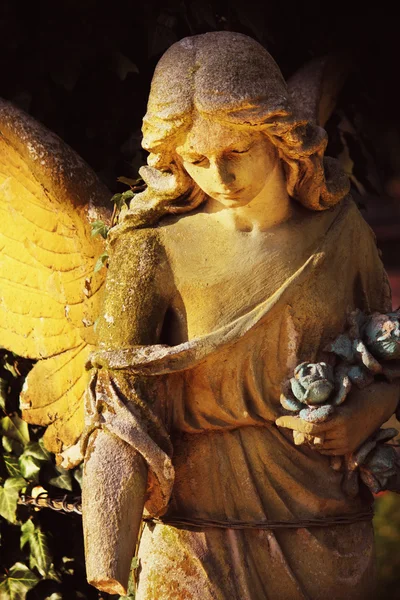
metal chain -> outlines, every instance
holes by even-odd
[[[200,520],[182,519],[172,519],[169,521],[171,525],[190,525],[194,527],[204,526],[238,528],[269,528],[311,526],[340,524],[344,520],[341,518],[334,517],[330,519],[308,520],[303,522],[287,523],[270,522],[268,523],[237,523]],[[81,496],[68,497],[67,494],[61,497],[55,498],[50,498],[47,492],[43,492],[34,497],[24,494],[20,494],[18,501],[19,505],[31,506],[38,509],[48,508],[57,512],[68,514],[73,513],[82,515],[82,503]],[[353,523],[354,521],[370,519],[373,513],[368,511],[350,517]],[[167,524],[169,522],[149,517],[143,521],[163,522]],[[399,443],[390,442],[391,446],[400,447]]]
[[[18,504],[27,506],[31,506],[38,509],[48,508],[55,511],[63,513],[75,513],[81,515],[82,513],[82,503],[80,495],[69,498],[67,494],[60,498],[50,498],[47,492],[42,492],[36,497],[29,496],[25,494],[21,494],[18,500]]]

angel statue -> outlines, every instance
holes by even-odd
[[[281,387],[298,364],[332,361],[325,348],[344,331],[350,311],[386,313],[391,310],[390,290],[373,235],[349,195],[349,182],[336,160],[324,156],[327,139],[316,77],[296,75],[289,90],[275,62],[261,45],[243,34],[221,31],[185,38],[170,47],[156,66],[143,125],[143,147],[149,152],[148,163],[140,172],[147,188],[135,196],[105,240],[90,236],[90,220],[107,217],[104,207],[110,196],[87,166],[56,137],[14,107],[2,102],[0,116],[1,344],[20,355],[38,360],[27,378],[21,399],[24,420],[48,426],[45,443],[67,467],[84,458],[83,509],[87,578],[98,590],[122,594],[126,590],[132,558],[136,556],[136,600],[245,600],[365,599],[374,597],[374,554],[371,492],[361,483],[357,495],[347,496],[341,485],[344,473],[331,467],[331,457],[345,455],[360,447],[397,410],[399,383],[377,378],[361,390],[354,386],[330,419],[320,425],[286,413],[280,402]],[[294,444],[293,431],[318,437],[320,444]],[[94,264],[107,244],[109,266],[94,273]]]

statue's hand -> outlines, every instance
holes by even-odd
[[[284,416],[277,419],[276,424],[280,427],[286,427],[298,432],[318,437],[323,442],[318,444],[318,450],[321,454],[330,455],[343,455],[353,452],[395,412],[399,398],[400,383],[375,382],[362,390],[355,388],[351,391],[347,400],[344,404],[337,408],[335,414],[326,422],[319,424],[310,423],[303,420],[299,417],[289,416]]]

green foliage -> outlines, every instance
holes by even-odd
[[[1,419],[0,424],[0,433],[10,439],[19,442],[23,447],[30,440],[29,433],[27,422],[24,422],[16,413],[5,417]]]
[[[388,492],[379,496],[376,502],[374,524],[379,583],[378,594],[375,600],[397,600],[399,596],[399,585],[398,580],[400,569],[400,495]]]
[[[57,4],[58,18],[54,18],[54,2],[28,3],[24,10],[17,10],[15,0],[3,0],[4,18],[0,19],[2,74],[2,95],[33,115],[58,134],[92,165],[106,185],[116,193],[120,209],[124,207],[122,184],[134,188],[141,184],[134,176],[146,158],[140,144],[140,129],[155,62],[170,44],[185,36],[223,29],[245,33],[258,39],[275,57],[285,76],[289,76],[310,57],[318,57],[342,47],[356,48],[361,61],[340,98],[339,110],[329,124],[329,155],[346,157],[354,188],[376,191],[380,189],[376,166],[387,177],[394,169],[398,174],[399,138],[391,125],[399,104],[393,90],[393,61],[382,61],[380,57],[395,55],[387,49],[391,36],[397,45],[397,34],[390,36],[386,12],[373,6],[370,30],[365,25],[367,11],[342,14],[334,5],[330,8],[324,3],[301,3],[297,11],[278,2],[260,3],[239,0],[225,1],[171,0],[163,3],[155,0],[130,4],[82,2]],[[54,457],[37,454],[29,444],[40,444],[43,428],[18,426],[18,389],[22,383],[20,362],[9,352],[3,351],[0,358],[0,418],[5,419],[2,434],[3,457],[0,461],[0,503],[7,516],[0,520],[3,547],[1,572],[5,574],[0,585],[0,600],[25,598],[26,594],[37,600],[99,599],[96,590],[86,585],[83,563],[81,524],[78,515],[63,516],[47,511],[29,513],[25,507],[17,507],[17,488],[23,484],[29,494],[37,485],[62,495],[71,488],[79,494],[81,469],[75,469],[70,480],[55,468]],[[385,600],[395,600],[397,591],[391,587],[399,570],[400,518],[399,497],[385,495],[378,499],[376,526],[380,575]],[[18,546],[21,528],[32,521],[31,514],[35,516],[33,528],[39,527],[46,534],[52,565],[45,581],[37,566],[31,566],[31,544],[26,541],[22,549]],[[382,215],[388,200],[379,199],[372,212]],[[94,234],[106,237],[109,229],[100,220]],[[95,271],[108,264],[105,252],[97,261]],[[376,26],[379,14],[384,15],[384,27]],[[126,177],[117,177],[122,168]],[[52,545],[51,532],[58,543]],[[33,525],[26,525],[27,536]]]
[[[137,557],[134,557],[132,561],[130,575],[128,584],[127,595],[119,597],[119,600],[135,600],[135,571],[138,567],[139,563]]]
[[[136,186],[138,186],[144,183],[142,178],[140,177],[135,179],[126,177],[124,176],[119,176],[117,179],[118,182],[125,184],[131,187],[132,188]]]
[[[72,491],[73,489],[72,475],[71,471],[65,469],[57,465],[56,470],[58,474],[57,476],[50,479],[49,483],[55,487],[65,490]]]
[[[107,263],[109,256],[107,252],[103,252],[99,257],[95,265],[94,270],[95,273],[101,270],[101,268],[102,268],[107,265]]]
[[[91,233],[92,237],[97,236],[95,235],[100,235],[105,239],[107,238],[108,232],[110,228],[101,220],[97,220],[91,223]]]
[[[21,470],[19,464],[19,459],[15,456],[11,454],[3,454],[3,459],[8,473],[10,477],[17,477],[17,478],[22,476]]]
[[[131,188],[135,186],[144,181],[140,178],[136,179],[132,179],[124,177],[119,177],[117,181],[132,186],[130,189],[123,192],[114,194],[110,200],[114,206],[111,221],[111,226],[109,227],[102,221],[99,220],[92,223],[92,236],[99,235],[106,239],[111,228],[117,224],[119,215],[128,208],[130,200],[135,196],[135,191]],[[102,268],[107,266],[109,255],[105,250],[98,258],[95,265],[94,270],[95,273],[101,270]]]
[[[23,563],[17,562],[12,566],[7,575],[3,577],[0,586],[0,600],[24,600],[28,591],[34,587],[39,582],[39,577],[34,573],[25,565]]]
[[[0,379],[0,408],[4,411],[6,407],[6,401],[8,388],[8,384],[6,380],[1,378]]]
[[[21,477],[8,477],[0,489],[0,515],[12,523],[16,523],[16,515],[17,503],[20,491],[27,487],[27,482]]]
[[[111,197],[111,201],[114,205],[119,212],[125,204],[126,205],[127,205],[129,201],[133,198],[135,194],[133,190],[127,190],[126,192],[114,194],[112,198]]]
[[[27,508],[19,503],[21,492],[31,495],[46,491],[51,495],[63,497],[69,491],[79,496],[82,471],[81,465],[70,472],[55,464],[54,456],[44,448],[42,437],[45,429],[27,425],[18,415],[18,396],[29,364],[21,376],[17,357],[0,350],[0,376],[7,384],[4,388],[6,392],[2,404],[3,416],[0,412],[0,429],[3,451],[0,461],[0,529],[1,534],[2,558],[0,574],[0,600],[6,600],[85,599],[98,599],[96,590],[87,584],[84,570],[81,520],[78,515],[59,515],[49,510],[38,511]]]
[[[35,526],[32,520],[27,520],[21,527],[21,537],[20,546],[22,550],[29,543],[30,553],[29,559],[31,568],[36,568],[42,577],[46,577],[49,573],[52,561],[47,538],[39,524]]]

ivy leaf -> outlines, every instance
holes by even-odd
[[[109,257],[108,253],[107,252],[103,252],[99,257],[95,265],[94,270],[95,273],[99,271],[106,263]]]
[[[11,568],[0,584],[0,600],[25,600],[27,592],[35,586],[39,582],[39,578],[25,565],[23,563],[17,562]]]
[[[83,462],[75,468],[73,472],[73,476],[81,488],[82,485],[83,467]]]
[[[116,193],[111,197],[110,201],[113,203],[120,209],[121,207],[122,201],[121,203],[122,193]]]
[[[109,228],[104,222],[100,220],[97,220],[91,223],[91,233],[92,237],[97,236],[95,235],[100,235],[105,239],[106,239],[108,234]]]
[[[30,518],[29,520],[22,524],[21,529],[20,545],[21,551],[25,546],[30,540],[30,538],[34,531],[35,527],[33,522]]]
[[[131,190],[127,190],[126,192],[120,193],[115,194],[111,199],[111,203],[112,201],[116,206],[119,211],[122,209],[123,205],[126,205],[128,201],[132,199],[135,195],[135,193]]]
[[[19,456],[23,451],[23,447],[21,443],[5,436],[3,436],[2,439],[2,445],[6,453],[11,453],[15,455],[15,456]]]
[[[42,439],[38,442],[28,442],[24,450],[24,456],[31,456],[36,459],[40,461],[46,462],[51,460],[51,455],[46,449],[43,444]]]
[[[125,184],[131,187],[142,184],[144,183],[143,179],[140,177],[136,179],[129,178],[124,176],[121,176],[117,178],[117,181]]]
[[[135,193],[131,189],[122,193],[118,193],[113,196],[112,196],[111,200],[116,206],[118,210],[121,210],[122,206],[125,204],[135,196]]]
[[[26,480],[37,481],[42,464],[51,460],[50,453],[45,449],[41,443],[32,441],[27,443],[22,454],[19,458],[19,467],[22,475]]]
[[[15,379],[19,377],[20,375],[17,371],[15,367],[15,362],[14,358],[16,358],[16,354],[11,353],[7,355],[3,364],[4,369],[11,373],[11,374]]]
[[[71,576],[75,574],[75,560],[72,558],[64,556],[63,558],[62,556],[62,563],[63,563],[60,567],[60,571],[65,575],[69,575]]]
[[[122,203],[126,203],[128,200],[132,199],[135,195],[135,194],[132,190],[128,190],[124,192],[123,192],[121,196]]]
[[[20,544],[21,550],[28,542],[30,547],[30,568],[36,568],[43,577],[48,576],[52,561],[52,558],[50,553],[46,534],[43,531],[40,526],[34,524],[32,520],[29,520],[21,526],[21,533]]]
[[[4,410],[5,410],[6,406],[8,387],[8,382],[0,377],[0,408]]]
[[[37,482],[41,466],[41,461],[34,457],[23,453],[19,459],[19,464],[22,476],[26,479],[32,481]]]
[[[61,474],[60,475],[49,480],[49,483],[54,486],[63,489],[70,491],[73,491],[71,472],[61,467],[57,467],[57,471]]]
[[[13,454],[4,454],[3,457],[6,468],[8,472],[11,477],[21,477],[21,471],[19,466],[19,462],[17,457],[12,455]]]
[[[131,567],[130,575],[128,583],[127,595],[119,597],[119,600],[135,600],[135,593],[134,574],[134,570],[137,569],[138,565],[138,558],[134,557],[132,562]]]
[[[16,523],[16,509],[20,490],[26,487],[27,483],[22,477],[13,477],[6,480],[3,487],[0,488],[0,516],[1,516],[12,523]]]
[[[48,544],[47,536],[39,526],[36,526],[30,540],[30,568],[36,567],[39,572],[43,577],[47,576],[52,560]]]
[[[14,415],[4,417],[0,421],[0,428],[3,435],[20,443],[24,446],[30,439],[28,427],[27,423],[20,418],[17,414],[12,414]]]
[[[55,569],[53,564],[51,564],[46,576],[47,581],[48,580],[50,579],[59,583],[62,583],[62,580],[60,576]],[[52,598],[52,596],[49,597]]]

